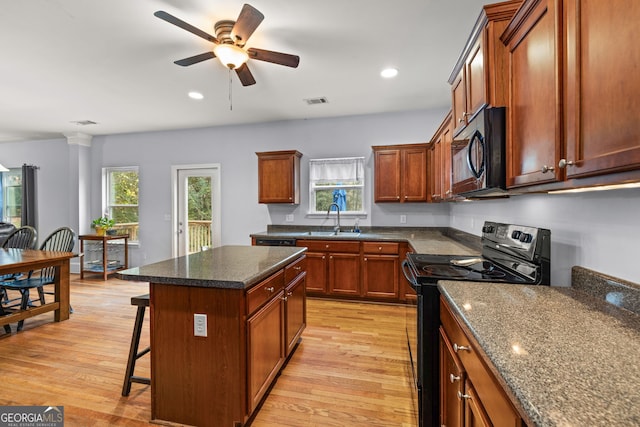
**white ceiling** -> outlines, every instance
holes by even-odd
[[[65,133],[79,132],[98,135],[295,119],[341,116],[448,106],[450,102],[448,78],[485,0],[251,0],[250,4],[266,16],[246,46],[297,54],[301,59],[297,69],[251,60],[248,64],[258,84],[242,88],[234,72],[231,77],[233,110],[229,111],[229,72],[215,59],[186,67],[176,66],[173,61],[211,50],[211,43],[153,16],[154,11],[163,10],[211,34],[216,20],[236,19],[244,1],[235,0],[17,0],[1,2],[0,14],[0,142],[60,138]],[[378,75],[382,68],[394,66],[400,71],[396,79],[384,80]],[[309,106],[303,99],[326,96],[328,104]],[[202,101],[191,100],[186,94],[191,90],[201,91],[205,97]],[[93,120],[97,125],[81,126],[75,121]]]

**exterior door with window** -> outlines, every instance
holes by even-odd
[[[221,245],[220,232],[220,209],[219,196],[220,192],[219,173],[219,167],[215,165],[203,166],[186,166],[174,167],[175,186],[176,190],[174,200],[176,215],[174,246],[174,255],[181,256],[198,252]]]

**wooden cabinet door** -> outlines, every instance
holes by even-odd
[[[268,303],[247,321],[247,346],[248,354],[247,358],[248,368],[247,376],[248,386],[248,400],[249,413],[253,412],[275,378],[284,361],[285,354],[284,333],[284,311],[283,290],[281,289]]]
[[[367,297],[394,299],[398,299],[398,277],[399,259],[397,255],[375,255],[365,254],[363,257],[363,295]]]
[[[360,296],[360,255],[347,253],[329,253],[329,289],[331,294],[339,295],[356,296]]]
[[[295,346],[306,325],[306,307],[305,288],[306,274],[302,273],[291,283],[285,288],[286,324],[285,332],[286,352],[285,357],[289,355]]]
[[[466,88],[464,76],[465,74],[465,67],[463,67],[451,86],[452,94],[452,111],[454,123],[453,122],[454,132],[456,133],[463,129],[467,125],[466,104]]]
[[[403,149],[402,160],[402,177],[401,196],[404,202],[427,202],[427,148],[418,147],[416,148],[409,148]]]
[[[452,172],[452,168],[451,145],[453,137],[452,121],[450,113],[445,120],[442,135],[441,171],[442,177],[442,186],[441,191],[443,199],[447,200],[453,197],[452,188],[452,180],[451,176]]]
[[[399,202],[401,195],[401,177],[400,173],[401,163],[401,153],[399,149],[393,149],[391,150],[385,150],[375,151],[374,184],[374,196],[375,202]]]
[[[307,260],[306,269],[307,267],[306,286],[307,292],[311,294],[319,294],[323,295],[327,294],[327,253],[309,252],[306,253]]]
[[[546,182],[551,182],[563,179],[556,166],[560,158],[561,142],[560,77],[559,73],[560,67],[557,59],[561,41],[556,32],[558,21],[556,0],[542,0],[534,4],[530,13],[523,15],[521,9],[503,35],[503,40],[507,45],[509,60],[509,99],[507,113],[507,187],[515,187]],[[516,23],[520,16],[525,16],[518,25]]]
[[[465,384],[465,393],[463,394],[464,404],[464,427],[492,427],[493,425],[484,409],[483,408],[478,396],[470,382],[466,381]]]
[[[482,45],[483,37],[478,37],[475,44],[471,50],[466,65],[466,81],[465,79],[467,93],[466,112],[466,118],[470,118],[486,104],[486,91],[483,49]]]
[[[463,393],[464,377],[463,369],[458,359],[454,354],[451,344],[445,333],[443,328],[440,328],[440,422],[442,426],[453,427],[459,427],[463,425],[463,413],[464,407],[463,402],[458,393]]]
[[[632,44],[623,41],[637,40],[640,3],[636,0],[619,0],[614,3],[599,1],[565,1],[567,51],[567,69],[564,75],[565,95],[565,121],[567,177],[573,178],[640,168],[640,127],[638,123],[640,116],[640,80],[637,75],[640,65],[640,50]]]
[[[429,151],[428,171],[429,181],[429,202],[438,202],[442,200],[442,183],[443,179],[442,172],[442,150],[442,134],[438,134]]]
[[[299,204],[299,162],[301,155],[298,151],[284,151],[282,152],[272,152],[256,153],[258,156],[258,167],[259,203],[278,203]]]

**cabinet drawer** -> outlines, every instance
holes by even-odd
[[[248,291],[246,300],[247,306],[247,315],[250,315],[280,291],[284,286],[284,276],[285,278],[284,270],[281,270],[259,283]]]
[[[468,377],[479,397],[493,425],[518,427],[522,426],[522,421],[497,379],[485,364],[477,350],[470,342],[465,333],[461,328],[447,304],[441,298],[440,305],[440,315],[443,328],[449,338],[454,351],[459,358]]]
[[[363,252],[367,254],[388,254],[397,255],[399,252],[399,244],[390,242],[363,242]]]
[[[284,282],[287,284],[291,283],[298,275],[306,271],[306,257],[304,256],[285,267],[285,273]]]
[[[303,246],[307,247],[309,251],[316,252],[338,252],[359,253],[360,247],[360,242],[356,241],[323,240],[297,240],[297,246]]]

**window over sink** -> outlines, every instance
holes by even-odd
[[[364,157],[311,159],[309,163],[309,214],[325,214],[336,211],[336,207],[331,204],[335,203],[339,206],[341,214],[364,214],[365,179],[364,174]]]

